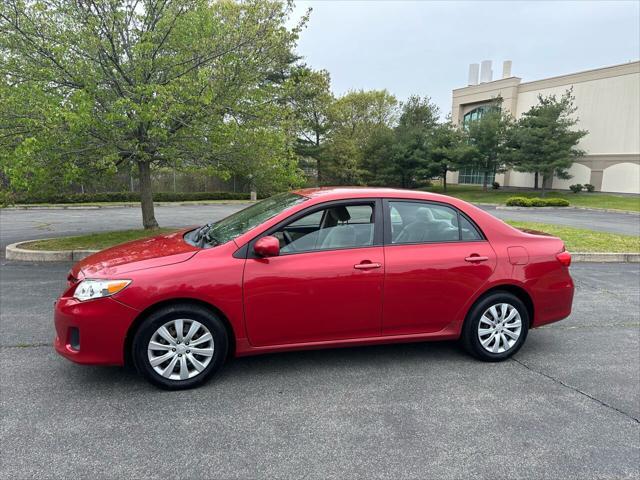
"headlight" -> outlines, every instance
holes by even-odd
[[[122,290],[132,282],[129,280],[83,280],[76,287],[73,297],[81,301],[84,301],[114,295]]]

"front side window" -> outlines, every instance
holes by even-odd
[[[422,202],[400,201],[389,201],[389,213],[391,236],[391,244],[403,244],[483,240],[482,236],[472,222],[454,208],[443,205]]]
[[[288,224],[272,234],[280,241],[280,250],[281,254],[322,250],[365,247],[373,245],[374,233],[374,204],[363,204],[361,205],[337,205],[313,212]]]

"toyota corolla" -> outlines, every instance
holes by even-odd
[[[78,364],[121,365],[131,362],[148,381],[167,390],[197,387],[214,374],[230,357],[282,351],[435,340],[458,340],[469,353],[482,361],[504,361],[523,346],[529,329],[563,319],[570,314],[574,288],[568,269],[572,258],[560,239],[542,234],[517,230],[473,205],[451,197],[422,192],[367,188],[302,189],[268,198],[215,223],[112,247],[79,261],[69,272],[68,287],[55,304],[56,351]]]

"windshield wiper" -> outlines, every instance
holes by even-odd
[[[209,228],[204,234],[203,238],[210,244],[213,246],[219,245],[220,241],[213,236],[211,234],[211,228]]]
[[[193,231],[191,236],[191,240],[196,246],[203,247],[207,244],[214,246],[220,243],[216,238],[211,235],[211,231],[214,223],[208,223],[204,225]]]
[[[194,231],[193,238],[194,243],[199,243],[202,238],[207,230],[210,229],[213,224],[211,223],[207,223]]]

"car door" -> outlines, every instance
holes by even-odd
[[[459,315],[461,308],[471,296],[487,282],[496,266],[496,255],[489,243],[471,220],[451,206],[441,203],[390,199],[384,201],[385,211],[385,279],[382,335],[394,335],[424,333],[440,331]]]
[[[281,245],[280,256],[259,258],[252,254],[255,241],[251,242],[244,272],[243,295],[245,311],[245,325],[251,346],[260,346],[315,342],[362,337],[379,336],[381,332],[382,288],[384,277],[384,253],[382,243],[382,205],[380,200],[366,199],[350,201],[330,202],[313,207],[293,216],[264,234],[279,238]]]

